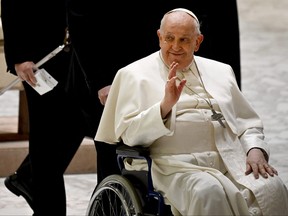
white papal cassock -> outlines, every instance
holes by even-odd
[[[155,188],[163,193],[166,203],[171,204],[174,215],[288,215],[288,196],[286,187],[278,176],[255,179],[253,174],[245,175],[246,165],[246,154],[253,147],[261,148],[269,155],[269,147],[264,140],[263,127],[261,120],[245,98],[237,86],[232,68],[228,65],[201,57],[195,56],[195,62],[185,71],[177,71],[177,77],[187,79],[186,85],[178,103],[174,107],[168,118],[163,121],[160,111],[160,102],[163,97],[168,71],[161,59],[158,51],[150,55],[119,70],[114,79],[103,113],[95,139],[115,145],[121,138],[125,144],[132,146],[139,145],[150,146],[151,156],[153,160],[152,169],[152,177]],[[208,106],[208,102],[212,103],[216,111],[223,113],[225,129],[217,121],[211,121],[211,111]],[[145,169],[145,166],[140,159],[130,164],[126,164],[127,168]]]

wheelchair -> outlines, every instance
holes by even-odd
[[[86,216],[172,216],[170,206],[165,205],[163,196],[158,192],[154,190],[151,174],[152,159],[150,157],[149,149],[144,147],[130,147],[123,144],[116,149],[118,164],[121,171],[121,175],[116,174],[108,176],[98,184],[93,193],[89,202],[88,207],[86,212]],[[148,171],[143,170],[139,171],[134,170],[132,171],[124,169],[124,159],[146,159],[148,167]]]

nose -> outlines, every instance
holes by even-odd
[[[172,48],[177,51],[178,50],[182,49],[181,48],[179,41],[175,40],[172,42]]]

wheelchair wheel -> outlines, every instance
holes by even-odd
[[[120,175],[110,175],[100,182],[93,194],[89,202],[88,208],[86,214],[88,216],[141,216],[143,215],[141,202],[137,193],[132,184],[124,177]]]

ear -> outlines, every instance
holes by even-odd
[[[160,49],[161,47],[161,42],[164,42],[162,41],[163,39],[162,35],[161,37],[160,28],[159,30],[158,28],[157,33],[159,44]]]
[[[157,34],[159,41],[160,41],[162,37],[160,31],[160,29],[157,30]]]
[[[202,42],[203,42],[204,38],[203,34],[199,34],[196,40],[196,44],[194,52],[195,51],[196,53],[199,49]]]

